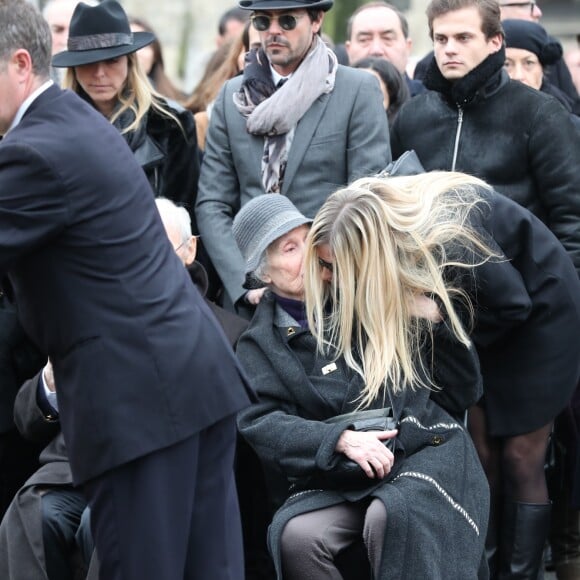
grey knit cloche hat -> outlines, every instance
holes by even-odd
[[[251,274],[258,268],[261,257],[271,243],[295,228],[312,221],[297,210],[293,203],[284,195],[273,193],[260,195],[244,205],[235,217],[233,224],[233,235],[245,261],[245,275]]]

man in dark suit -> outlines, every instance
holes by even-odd
[[[92,509],[92,529],[101,562],[101,577],[108,580],[153,578],[174,579],[242,578],[243,558],[233,467],[235,440],[235,413],[249,403],[249,392],[230,347],[165,236],[148,181],[122,137],[100,114],[73,94],[59,90],[49,79],[51,38],[47,23],[25,0],[0,0],[0,134],[5,134],[0,146],[0,273],[7,273],[14,289],[23,328],[53,363],[61,422],[75,484],[81,485]],[[108,59],[132,49],[132,35],[120,33],[91,38],[91,48],[100,47]]]

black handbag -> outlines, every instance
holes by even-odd
[[[379,482],[380,480],[369,478],[360,466],[342,453],[339,459],[332,469],[320,472],[296,483],[298,487],[305,489],[315,487],[320,487],[325,489],[354,490],[370,486]],[[358,411],[332,417],[323,422],[328,423],[345,423],[345,429],[357,431],[380,431],[398,429],[398,422],[395,418],[391,407],[381,409]],[[397,437],[383,441],[383,444],[394,453],[396,457],[401,455],[402,449],[397,443]],[[392,469],[389,475],[394,474]]]

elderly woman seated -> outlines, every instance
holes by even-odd
[[[260,281],[268,287],[247,332],[242,336],[237,351],[257,391],[260,401],[239,415],[239,428],[266,466],[284,481],[283,505],[277,510],[269,531],[269,544],[279,579],[343,578],[336,564],[341,552],[363,541],[374,578],[467,580],[486,577],[484,546],[489,506],[488,486],[472,442],[462,425],[454,418],[482,396],[478,362],[453,305],[452,290],[442,277],[443,246],[454,239],[485,254],[486,249],[463,224],[468,207],[454,196],[440,196],[425,206],[410,207],[401,196],[400,205],[391,207],[358,182],[328,198],[312,225],[283,195],[262,195],[243,207],[234,220],[233,233],[245,259],[248,284]],[[442,220],[414,231],[430,215]]]

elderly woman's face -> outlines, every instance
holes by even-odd
[[[262,280],[268,284],[271,290],[276,294],[283,297],[302,301],[304,294],[303,263],[306,245],[306,238],[310,227],[307,223],[294,229],[277,239],[267,249],[267,267]]]
[[[543,76],[543,68],[536,54],[524,49],[516,48],[506,48],[506,53],[505,68],[511,79],[519,81],[537,90],[541,88]]]
[[[118,101],[118,96],[124,87],[128,73],[128,59],[126,55],[116,58],[80,66],[75,67],[75,73],[77,81],[83,89],[89,96],[98,110],[107,117],[111,115]]]

